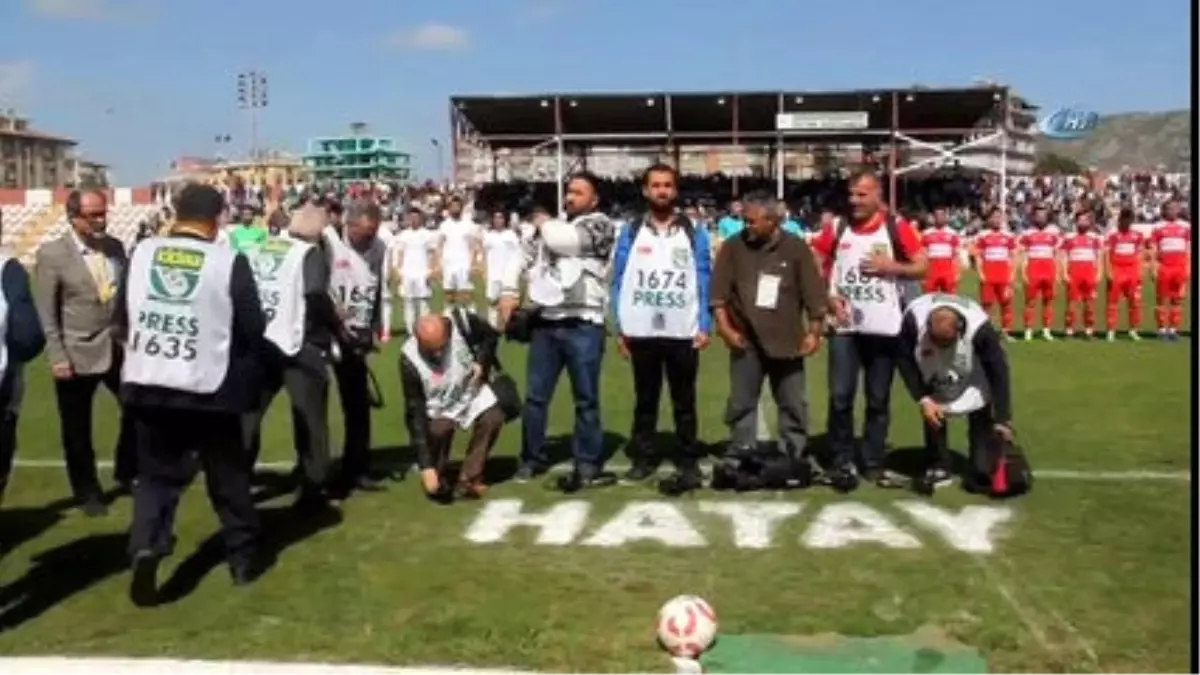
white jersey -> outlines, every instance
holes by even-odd
[[[442,252],[441,264],[445,270],[457,270],[469,268],[473,262],[472,257],[473,247],[480,238],[480,228],[472,221],[464,217],[457,220],[447,218],[439,225],[438,230]]]
[[[974,339],[979,330],[989,322],[988,314],[973,300],[958,295],[938,294],[926,294],[914,300],[906,310],[914,317],[918,333],[914,356],[924,382],[933,387],[935,400],[944,406],[947,414],[958,415],[967,414],[983,408],[991,400],[986,376],[974,354]],[[928,339],[928,317],[935,309],[949,306],[963,318],[964,327],[957,342],[951,347],[939,347]]]
[[[841,235],[833,266],[833,287],[830,292],[835,292],[848,302],[851,316],[849,326],[837,326],[838,333],[853,333],[894,336],[900,333],[902,315],[900,291],[897,280],[862,274],[861,267],[874,253],[882,253],[891,257],[895,257],[887,227],[882,225],[869,234],[858,233],[847,226]]]
[[[647,225],[639,228],[631,247],[621,281],[620,294],[617,300],[617,316],[621,334],[625,337],[687,339],[695,338],[699,329],[699,290],[691,239],[682,227],[674,227],[668,234],[658,234],[652,226]]]
[[[267,240],[259,250],[248,257],[255,277],[267,323],[265,337],[277,346],[285,356],[294,356],[301,348],[305,335],[306,301],[304,290],[304,261],[313,246],[303,241],[276,237]]]
[[[475,358],[466,340],[459,332],[457,326],[453,326],[442,364],[431,364],[421,355],[416,338],[408,338],[401,351],[413,365],[421,379],[426,401],[426,413],[430,419],[451,419],[462,429],[468,428],[479,416],[498,402],[489,385],[484,384],[476,388],[472,383]]]
[[[516,259],[522,255],[520,237],[511,227],[499,230],[489,230],[484,233],[482,243],[484,255],[486,275],[486,293],[488,300],[494,301],[499,299],[501,293],[502,281],[506,270]]]
[[[380,289],[381,280],[364,257],[356,251],[332,228],[327,228],[324,235],[331,257],[330,292],[336,304],[348,312],[349,316],[345,322],[347,327],[353,329],[370,329],[372,316]]]
[[[399,275],[402,280],[413,279],[426,280],[431,270],[431,255],[437,246],[437,236],[435,232],[422,228],[414,229],[410,228],[401,231],[394,236],[392,244],[395,255],[394,263],[399,271]]]
[[[130,323],[129,334],[121,376],[123,382],[201,394],[214,393],[226,379],[230,363],[233,310],[229,289],[233,264],[238,254],[220,244],[177,237],[154,237],[144,241],[135,248],[129,265],[126,308]]]

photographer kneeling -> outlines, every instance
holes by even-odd
[[[986,312],[973,300],[950,294],[926,294],[913,301],[906,310],[902,323],[898,356],[898,368],[906,387],[919,405],[923,417],[927,465],[921,487],[928,491],[951,480],[951,456],[948,444],[947,417],[963,415],[967,416],[970,462],[963,486],[971,492],[1015,493],[1026,490],[1030,479],[1028,467],[1013,449],[1010,369],[999,336]],[[1010,484],[998,488],[994,479],[1001,467],[1011,464],[1016,468]]]

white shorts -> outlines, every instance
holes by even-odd
[[[453,268],[447,268],[443,270],[442,286],[443,290],[448,292],[463,291],[471,291],[474,289],[469,267],[455,267]]]
[[[489,279],[486,286],[485,293],[486,300],[490,303],[494,303],[500,299],[503,285],[501,279]]]
[[[408,299],[426,299],[431,296],[431,292],[427,277],[421,276],[422,277],[401,278],[399,290],[401,297]]]

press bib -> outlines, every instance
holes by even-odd
[[[428,363],[420,353],[416,338],[410,338],[401,350],[413,365],[421,379],[426,401],[426,413],[430,419],[451,419],[462,428],[467,428],[484,412],[496,404],[497,400],[490,387],[485,384],[477,388],[472,385],[474,357],[466,341],[454,326],[447,348],[448,352],[442,368],[436,369]]]
[[[699,327],[699,299],[695,262],[690,239],[682,228],[676,227],[664,235],[657,234],[650,225],[641,227],[633,242],[623,275],[617,309],[617,315],[622,335],[627,337],[689,339],[697,335]]]
[[[312,248],[311,244],[297,240],[287,240],[280,238],[271,238],[255,252],[248,255],[258,288],[267,323],[265,337],[279,348],[284,355],[293,356],[300,350],[304,337],[306,310],[303,270],[305,257]]]
[[[899,334],[902,316],[899,287],[895,280],[861,273],[861,266],[878,252],[894,258],[894,254],[886,227],[881,227],[870,233],[858,233],[848,228],[841,235],[833,269],[833,276],[837,294],[848,302],[850,309],[850,320],[848,325],[836,327],[839,333],[855,333],[892,336]]]
[[[213,243],[175,237],[155,237],[144,241],[135,248],[129,266],[126,306],[130,324],[122,375],[122,382],[202,394],[214,393],[225,379],[229,368],[233,310],[229,287],[233,264],[238,254],[227,247]]]
[[[371,268],[367,261],[334,231],[328,228],[324,235],[331,254],[330,293],[337,305],[347,311],[349,316],[346,320],[347,327],[353,329],[369,329],[379,290],[380,278]]]
[[[983,408],[990,400],[989,389],[985,375],[974,354],[973,341],[978,330],[989,321],[988,316],[976,302],[960,296],[944,294],[929,294],[916,299],[908,309],[914,316],[918,330],[918,337],[915,356],[923,381],[933,389],[933,399],[944,407],[947,414],[964,415]],[[941,307],[951,307],[964,319],[966,326],[956,343],[950,347],[941,347],[932,343],[927,336],[929,314]]]

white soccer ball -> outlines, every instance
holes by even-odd
[[[693,595],[681,595],[668,600],[659,611],[657,629],[658,640],[663,648],[673,656],[695,659],[712,645],[717,633],[718,623],[715,611],[704,599]]]

